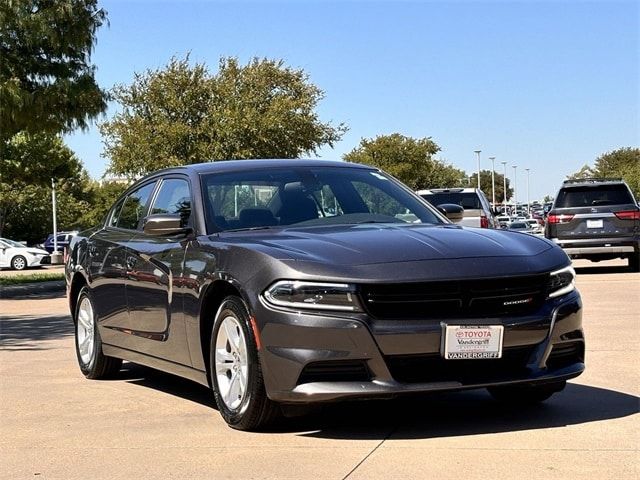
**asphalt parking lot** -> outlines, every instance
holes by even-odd
[[[20,300],[0,300],[0,478],[120,479],[141,478],[262,478],[371,479],[375,478],[492,479],[528,478],[533,479],[640,479],[640,402],[640,274],[629,272],[624,261],[595,264],[577,261],[578,285],[584,300],[584,325],[587,338],[587,371],[544,405],[526,408],[506,408],[493,401],[484,391],[444,394],[382,402],[350,403],[329,407],[320,413],[284,422],[275,432],[255,434],[229,430],[214,408],[211,394],[198,384],[128,363],[115,381],[86,381],[76,365],[72,327],[65,298],[58,294],[43,294]]]

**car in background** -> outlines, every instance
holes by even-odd
[[[501,215],[496,217],[496,220],[501,228],[503,229],[508,228],[509,223],[511,222],[511,218],[510,217],[505,215]]]
[[[538,220],[534,219],[527,219],[523,221],[528,224],[533,234],[543,234],[544,232],[544,228],[543,226]]]
[[[589,178],[588,179],[568,180],[563,183],[548,214],[545,230],[545,236],[563,248],[571,258],[582,258],[596,261],[618,258],[627,258],[632,271],[640,271],[640,208],[627,184],[621,179]]]
[[[463,226],[486,228],[501,228],[493,213],[489,202],[484,194],[481,190],[474,188],[445,188],[441,189],[428,189],[420,190],[415,192],[435,207],[445,204],[456,204],[464,208],[463,217],[459,224]]]
[[[16,270],[23,270],[30,267],[38,267],[49,262],[49,253],[44,250],[32,247],[28,247],[21,243],[5,238],[0,238],[0,268],[10,268]]]
[[[508,230],[512,231],[516,231],[524,233],[534,233],[534,232],[529,223],[525,221],[514,221],[509,224],[508,229]]]
[[[57,248],[59,252],[63,252],[65,248],[69,246],[71,239],[79,233],[76,231],[70,231],[68,232],[58,232],[56,238]],[[54,235],[50,233],[41,247],[49,253],[54,253]]]
[[[323,160],[240,160],[183,166],[159,171],[137,181],[114,204],[103,223],[73,238],[65,269],[70,313],[75,328],[76,354],[81,372],[91,380],[117,375],[123,359],[181,375],[210,388],[223,418],[233,428],[245,430],[261,429],[293,407],[294,411],[311,404],[351,399],[387,398],[404,394],[486,388],[499,402],[527,403],[543,401],[564,388],[567,381],[584,371],[584,339],[581,323],[582,305],[569,259],[560,248],[544,239],[496,230],[468,228],[453,224],[440,212],[382,170],[358,164]],[[448,204],[451,216],[461,214],[460,206]]]

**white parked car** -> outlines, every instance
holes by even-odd
[[[18,242],[0,237],[0,268],[11,268],[17,270],[22,270],[29,267],[36,267],[42,265],[45,258],[49,258],[49,254],[47,251],[37,248],[28,247]]]
[[[536,219],[526,219],[524,222],[531,226],[530,227],[532,231],[532,233],[539,234],[543,234],[544,232],[544,228],[539,223]]]

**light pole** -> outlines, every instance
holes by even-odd
[[[506,161],[502,161],[503,166],[504,170],[503,181],[503,204],[506,214],[507,196],[507,189],[506,178],[507,172],[506,167],[507,163]]]
[[[55,179],[51,177],[52,193],[52,203],[53,229],[53,233],[54,253],[57,253],[57,225],[56,204],[56,200]]]
[[[488,157],[491,161],[492,167],[491,177],[492,181],[492,207],[495,211],[496,207],[495,192],[495,157]]]
[[[525,170],[527,173],[527,213],[530,217],[530,199],[529,186],[530,168],[526,168]]]
[[[480,156],[481,150],[475,150],[474,152],[476,153],[477,157],[478,168],[477,173],[478,174],[477,181],[477,187],[480,191],[481,187],[480,182],[480,167],[481,169],[480,162]]]
[[[515,212],[517,216],[517,169],[517,165],[513,165],[514,173],[514,177],[513,182],[514,180],[513,189],[513,195],[515,211]]]

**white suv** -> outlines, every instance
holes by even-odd
[[[430,189],[420,190],[415,192],[436,207],[443,204],[456,204],[464,207],[463,219],[458,223],[465,226],[485,228],[500,228],[491,209],[489,202],[481,190],[473,188],[448,188],[444,189]]]

